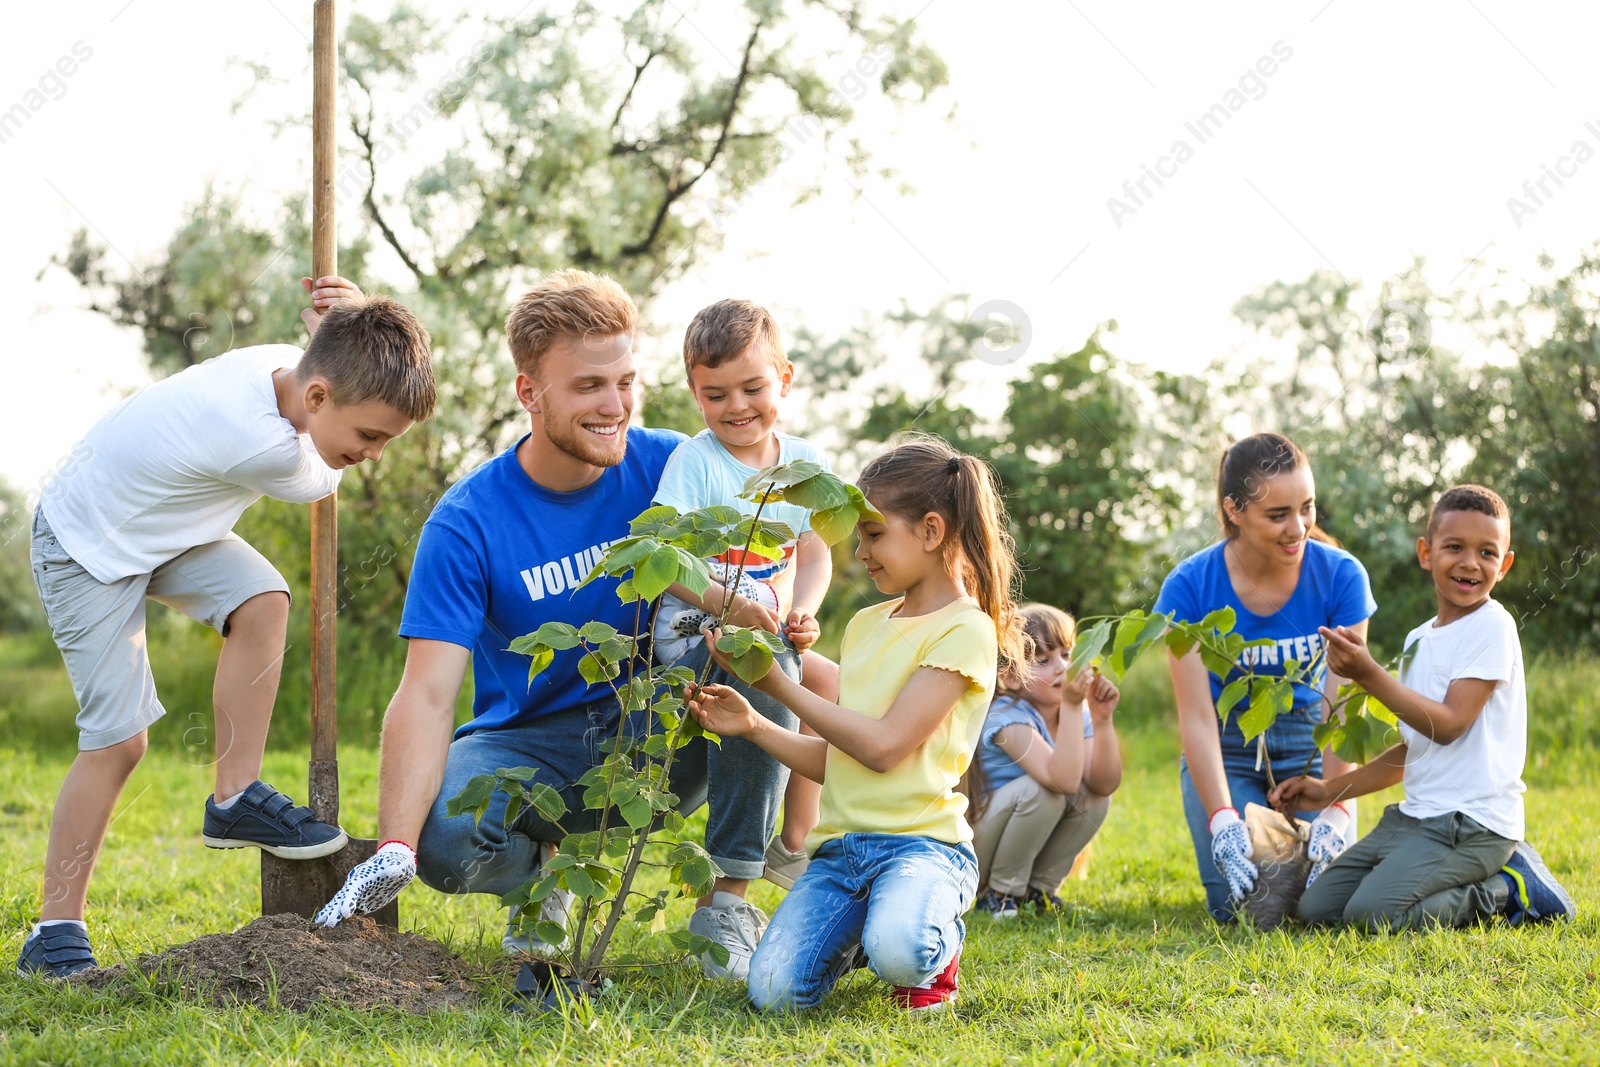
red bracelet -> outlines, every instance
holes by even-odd
[[[1335,801],[1328,806],[1330,807],[1337,808],[1343,812],[1349,817],[1354,817],[1354,813],[1341,801]]]
[[[1231,805],[1225,805],[1210,813],[1208,817],[1208,823],[1219,812],[1225,810],[1229,810],[1234,812],[1236,816],[1239,814],[1236,808]]]
[[[398,839],[390,839],[380,843],[377,847],[379,851],[383,848],[392,843],[397,843],[403,846],[415,856],[416,852],[414,848],[402,840]]]

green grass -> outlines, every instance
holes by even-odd
[[[820,1011],[801,1019],[759,1017],[746,1010],[738,988],[704,981],[689,967],[659,977],[624,976],[587,1012],[537,1020],[508,1017],[498,1006],[505,978],[485,977],[486,1007],[428,1018],[326,1009],[304,1015],[197,1007],[150,989],[100,994],[15,978],[9,969],[36,911],[49,812],[71,753],[39,718],[60,704],[58,668],[29,660],[14,644],[0,647],[0,841],[0,1062],[193,1062],[653,1064],[816,1062],[999,1064],[1102,1062],[1594,1063],[1600,1042],[1600,884],[1600,776],[1592,744],[1596,664],[1582,663],[1544,672],[1538,707],[1565,700],[1566,724],[1534,725],[1528,801],[1530,835],[1580,904],[1580,922],[1560,929],[1487,928],[1380,937],[1221,929],[1206,919],[1176,787],[1176,746],[1157,665],[1130,678],[1122,729],[1130,770],[1095,849],[1090,882],[1068,882],[1069,915],[998,926],[980,917],[970,921],[958,1011],[944,1019],[905,1018],[886,1003],[883,987],[864,972],[850,977]],[[164,723],[124,796],[91,892],[90,920],[102,963],[240,926],[257,914],[255,855],[207,851],[198,842],[199,809],[211,783],[203,757],[162,734],[182,733],[180,723]],[[443,941],[485,973],[505,971],[497,952],[503,915],[489,898],[447,898],[416,885],[402,897],[403,925]],[[346,828],[368,837],[375,831],[375,754],[349,745],[341,753]],[[269,755],[266,777],[303,793],[304,755],[278,750]],[[1390,795],[1363,799],[1360,823],[1370,829]],[[782,895],[762,882],[753,897],[770,912]],[[690,906],[679,902],[667,922],[686,924]],[[1555,747],[1555,757],[1540,764],[1540,745]]]

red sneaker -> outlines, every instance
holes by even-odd
[[[892,992],[892,998],[897,1005],[912,1011],[942,1011],[946,1005],[955,1002],[958,986],[959,955],[953,957],[945,969],[924,986],[895,986]]]

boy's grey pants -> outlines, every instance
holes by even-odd
[[[1402,813],[1397,805],[1389,805],[1374,830],[1340,855],[1300,898],[1299,917],[1309,925],[1341,924],[1359,926],[1373,932],[1436,926],[1456,927],[1474,924],[1503,911],[1510,897],[1507,882],[1498,872],[1509,859],[1516,842],[1494,833],[1460,812],[1420,819]]]
[[[987,885],[994,892],[1021,898],[1033,887],[1049,893],[1057,892],[1079,854],[1104,824],[1112,799],[1096,795],[1082,787],[1071,797],[1049,791],[1026,773],[991,794],[983,814],[974,827],[974,847],[979,863],[979,887]]]

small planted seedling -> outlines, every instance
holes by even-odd
[[[718,612],[718,649],[728,655],[734,673],[748,684],[764,676],[786,647],[778,634],[726,624],[747,556],[778,559],[795,534],[786,524],[761,518],[766,505],[784,500],[812,510],[812,528],[830,545],[846,537],[863,518],[879,518],[859,490],[807,460],[764,469],[748,481],[741,496],[757,505],[752,516],[724,504],[681,513],[669,506],[650,507],[631,521],[628,536],[611,544],[580,585],[611,579],[622,603],[635,605],[631,632],[594,620],[579,626],[553,621],[511,642],[510,650],[530,657],[529,682],[554,664],[558,653],[577,651],[576,668],[587,683],[608,685],[621,711],[617,732],[603,743],[604,759],[578,779],[584,808],[598,813],[595,831],[565,834],[541,873],[501,898],[504,905],[519,907],[521,929],[550,945],[561,945],[566,974],[544,982],[565,981],[565,991],[595,989],[618,926],[625,922],[649,930],[674,894],[703,897],[721,872],[699,844],[679,839],[686,825],[670,786],[672,768],[682,747],[706,735],[685,708],[684,687],[705,681],[688,668],[651,663],[646,641],[659,597],[674,584],[703,595],[712,582],[706,560],[741,547],[740,563]],[[506,795],[504,821],[508,826],[527,808],[556,826],[569,813],[566,799],[530,767],[512,767],[472,778],[446,808],[451,815],[468,812],[481,821],[498,792]],[[578,906],[570,930],[538,918],[541,904],[557,889],[571,893]],[[726,948],[685,930],[665,935],[681,955],[710,954],[719,965],[727,962]],[[663,871],[670,888],[648,893],[636,886],[637,874],[646,865]]]
[[[1081,632],[1070,662],[1071,673],[1096,668],[1118,682],[1137,659],[1152,648],[1164,647],[1179,658],[1197,649],[1207,670],[1226,681],[1214,705],[1220,720],[1242,706],[1237,722],[1246,742],[1257,741],[1259,766],[1264,765],[1271,783],[1272,767],[1265,759],[1264,736],[1281,715],[1293,709],[1296,684],[1311,685],[1323,667],[1325,654],[1321,649],[1305,664],[1291,658],[1283,661],[1283,674],[1260,674],[1258,656],[1247,651],[1276,643],[1270,638],[1247,639],[1233,631],[1237,618],[1232,607],[1223,607],[1193,622],[1176,619],[1175,613],[1147,613],[1138,609],[1124,614],[1084,620],[1093,624]],[[1364,763],[1397,741],[1394,715],[1360,686],[1347,682],[1340,687],[1326,717],[1312,732],[1318,751],[1331,746],[1336,755],[1351,762]],[[1398,660],[1403,664],[1410,648]]]

